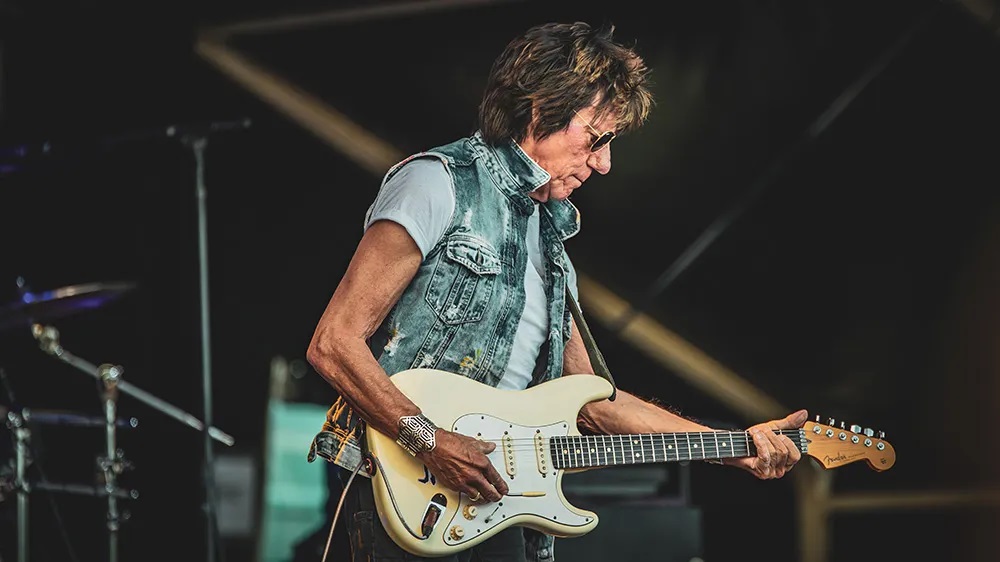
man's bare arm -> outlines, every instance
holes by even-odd
[[[688,419],[660,406],[619,389],[615,401],[602,400],[586,404],[581,410],[577,421],[579,426],[593,433],[614,434],[624,434],[710,431],[714,429]],[[806,410],[798,410],[779,420],[773,420],[755,425],[748,429],[752,436],[758,453],[756,457],[724,459],[725,463],[743,468],[759,478],[779,478],[801,459],[801,453],[788,437],[774,433],[778,430],[798,428],[806,421],[807,414]],[[572,335],[564,354],[564,375],[596,375],[577,327],[574,321]]]
[[[419,268],[422,258],[419,248],[402,226],[390,221],[377,221],[367,229],[344,275],[321,316],[307,350],[307,360],[358,412],[367,423],[383,433],[395,438],[398,432],[397,421],[400,417],[419,413],[420,409],[392,384],[368,347],[367,340],[383,321]]]
[[[395,386],[373,356],[366,341],[381,324],[413,278],[422,261],[422,253],[403,226],[384,219],[376,222],[368,228],[348,268],[319,321],[307,351],[307,360],[345,399],[369,425],[385,435],[397,438],[399,417],[420,414],[420,409]],[[454,490],[496,501],[509,491],[507,486],[486,455],[495,448],[495,444],[441,429],[435,431],[436,445],[433,451],[419,453],[419,457],[443,484]]]

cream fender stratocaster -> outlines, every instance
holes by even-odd
[[[561,490],[563,473],[620,465],[754,456],[756,450],[747,432],[713,431],[631,435],[580,435],[576,425],[578,412],[586,403],[610,397],[613,388],[602,377],[581,375],[564,376],[522,391],[500,390],[459,375],[432,369],[413,369],[392,375],[391,380],[440,427],[493,442],[498,446],[488,456],[509,487],[509,493],[498,502],[475,501],[436,482],[425,466],[391,439],[369,427],[365,434],[374,465],[373,487],[378,516],[390,536],[402,548],[418,556],[441,557],[467,549],[513,525],[529,526],[556,537],[576,537],[593,530],[599,522],[597,514],[569,505]],[[783,431],[806,454],[828,469],[863,460],[876,471],[888,470],[896,462],[893,446],[875,436],[808,421],[801,429]]]

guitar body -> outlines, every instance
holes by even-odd
[[[580,435],[576,423],[578,412],[587,403],[609,397],[613,390],[609,382],[597,376],[576,375],[563,377],[520,391],[500,390],[459,375],[432,369],[413,369],[392,375],[391,380],[439,427],[463,434],[497,442],[497,448],[488,456],[509,487],[509,493],[498,502],[472,501],[465,495],[438,484],[420,461],[405,451],[392,439],[369,427],[366,432],[367,445],[377,464],[372,480],[377,511],[384,528],[397,544],[411,553],[426,557],[446,556],[469,548],[514,525],[530,527],[557,537],[579,536],[591,531],[598,523],[597,514],[571,506],[562,493],[561,483],[564,470],[552,467],[548,445],[548,437]]]

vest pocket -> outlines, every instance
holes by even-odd
[[[501,270],[501,261],[497,252],[483,239],[465,234],[452,236],[448,241],[444,252],[440,254],[428,287],[425,299],[428,304],[442,322],[453,325],[478,321],[482,319],[491,297],[497,277]]]

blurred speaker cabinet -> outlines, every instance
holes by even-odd
[[[686,462],[650,465],[614,467],[568,474],[563,478],[563,490],[568,501],[578,507],[593,511],[599,516],[599,525],[583,537],[557,539],[555,546],[556,560],[579,562],[605,562],[621,560],[654,560],[658,562],[690,562],[700,560],[703,552],[700,509],[690,506],[689,475],[690,468]]]
[[[701,514],[699,509],[669,502],[644,501],[601,505],[592,510],[600,517],[598,526],[588,534],[576,538],[555,539],[555,557],[557,561],[586,562],[639,561],[674,562],[689,562],[701,560],[702,550]]]

